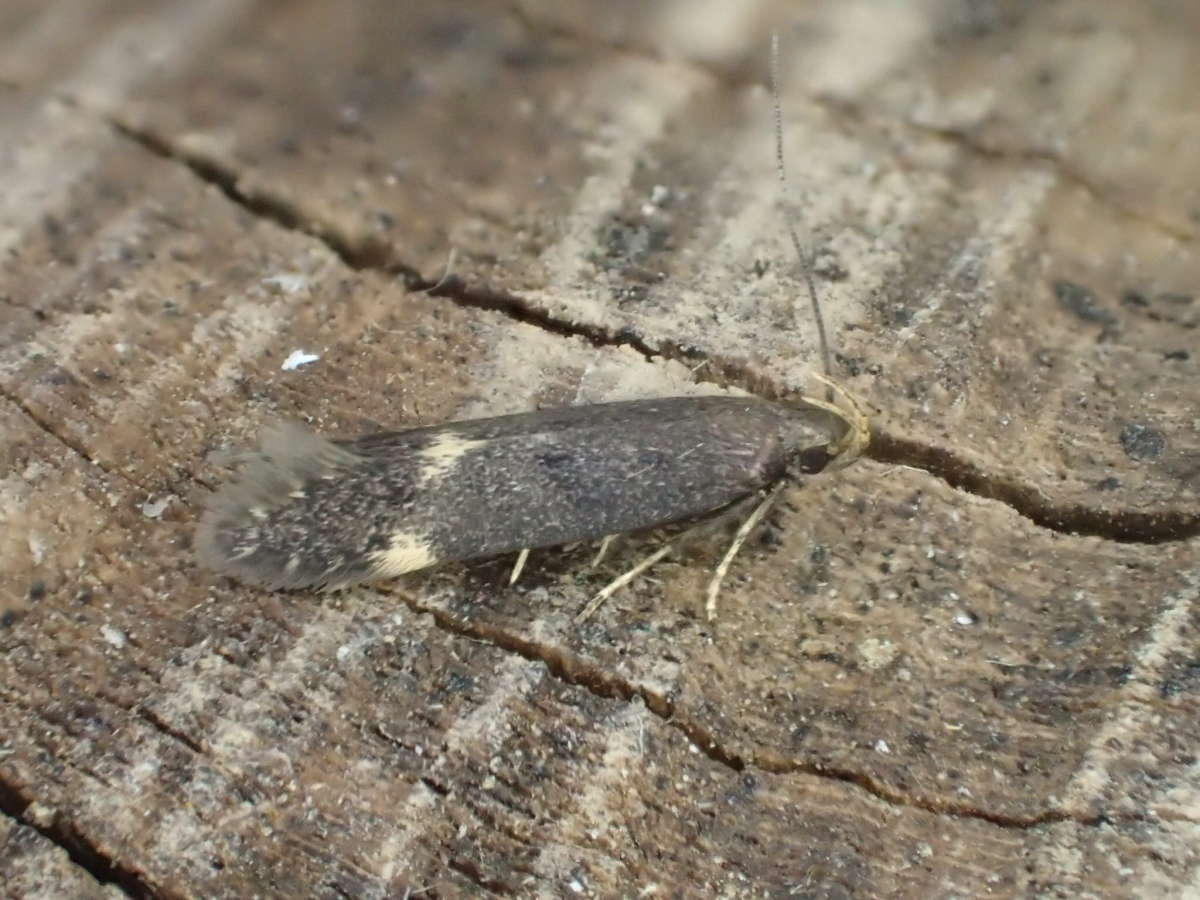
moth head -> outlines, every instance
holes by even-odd
[[[845,426],[842,434],[823,449],[828,461],[821,468],[825,471],[833,471],[846,467],[858,459],[869,445],[870,433],[869,420],[862,403],[852,394],[836,383],[820,375],[814,373],[812,377],[827,387],[827,399],[804,396],[800,398],[800,403],[826,411]]]

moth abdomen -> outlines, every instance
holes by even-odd
[[[268,587],[339,586],[402,574],[449,560],[464,560],[603,537],[687,519],[720,509],[783,477],[797,452],[839,439],[838,419],[821,409],[794,409],[752,398],[710,397],[646,400],[549,410],[331,441],[292,427],[268,432],[259,451],[246,456],[240,476],[215,496],[201,523],[197,543],[200,560],[211,568]]]

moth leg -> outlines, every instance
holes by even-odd
[[[602,540],[598,550],[590,565],[591,568],[595,568],[599,565],[606,553],[615,535],[606,535]]]
[[[510,576],[509,581],[510,586],[514,585],[517,581],[526,563],[530,552],[529,548],[524,548],[519,553]]]
[[[575,618],[576,624],[585,621],[610,597],[680,545],[703,533],[709,532],[741,513],[747,506],[747,501],[753,501],[756,497],[752,495],[735,502],[690,527],[604,587]]]
[[[709,621],[716,620],[717,600],[721,586],[734,559],[754,528],[760,523],[778,497],[787,482],[781,479],[769,490],[747,518],[743,522],[736,533],[732,542],[717,568],[708,586],[706,605],[706,613]]]
[[[666,542],[656,551],[604,587],[575,618],[575,623],[581,623],[591,616],[603,603],[619,590],[638,576],[670,553],[680,541],[684,537],[691,533],[690,531],[673,540]]]

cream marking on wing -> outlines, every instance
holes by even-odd
[[[390,577],[426,568],[438,562],[427,539],[422,534],[398,531],[393,534],[388,548],[371,554],[372,574],[382,577]]]
[[[454,433],[443,433],[434,438],[430,444],[416,454],[423,463],[418,476],[419,480],[422,484],[442,479],[454,469],[460,459],[472,450],[486,445],[489,441],[464,438]]]

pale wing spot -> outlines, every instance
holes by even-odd
[[[432,551],[430,543],[423,535],[401,531],[397,531],[392,536],[388,548],[371,554],[372,574],[382,577],[390,577],[425,568],[435,564],[439,561]]]
[[[435,437],[428,446],[419,451],[416,456],[423,462],[417,478],[422,482],[440,480],[450,473],[461,458],[473,449],[486,445],[489,441],[482,439],[469,439],[453,433],[443,433]]]

